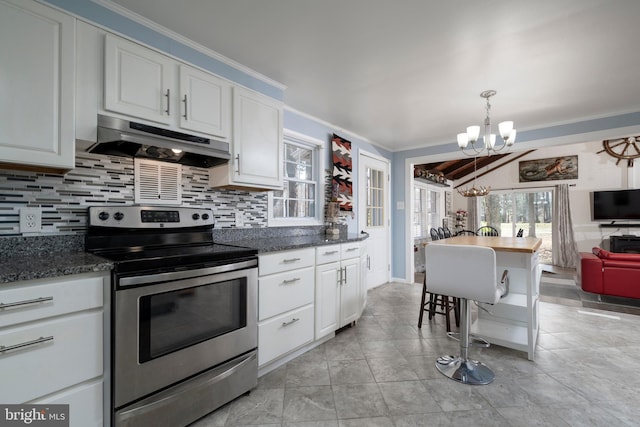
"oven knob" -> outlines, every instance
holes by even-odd
[[[114,215],[115,220],[120,221],[123,219],[124,215],[122,212],[116,212]]]
[[[205,213],[203,214],[202,215],[202,219],[204,220],[208,220],[209,218],[209,214]]]
[[[201,216],[197,213],[193,213],[192,217],[194,221],[195,220],[198,220],[200,217]]]
[[[103,221],[106,221],[109,217],[109,213],[104,211],[102,211],[98,214],[98,218]]]

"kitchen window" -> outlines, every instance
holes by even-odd
[[[321,225],[323,221],[323,212],[324,206],[322,182],[321,178],[323,145],[321,141],[285,129],[283,145],[283,190],[269,192],[269,226]]]

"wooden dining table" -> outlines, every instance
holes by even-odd
[[[538,251],[542,243],[541,238],[529,237],[459,236],[430,242],[427,244],[464,245],[483,246],[493,248],[496,254],[497,277],[501,277],[503,270],[509,270],[510,288],[509,294],[501,299],[497,304],[487,307],[487,311],[478,309],[478,315],[471,327],[471,332],[475,335],[479,336],[494,344],[526,352],[529,360],[534,360],[535,350],[539,329],[539,287],[541,271],[538,258]],[[460,259],[460,266],[464,267],[465,259]]]

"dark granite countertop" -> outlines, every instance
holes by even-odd
[[[0,239],[0,284],[13,282],[56,277],[93,272],[108,271],[114,266],[111,262],[103,258],[84,252],[84,236],[63,236],[21,237]],[[292,235],[290,230],[275,229],[245,230],[240,231],[228,230],[216,236],[215,242],[254,248],[263,253],[352,242],[365,240],[369,234],[352,234],[342,233],[334,238],[323,234],[308,234]],[[312,231],[301,229],[296,232],[307,233]]]
[[[344,234],[334,237],[330,237],[323,234],[262,238],[238,239],[233,240],[221,239],[217,240],[217,243],[229,244],[257,249],[259,253],[265,253],[286,250],[290,250],[303,248],[353,242],[365,240],[369,235],[365,233],[363,234]]]
[[[64,252],[60,253],[53,252],[49,253],[37,253],[29,255],[19,255],[0,259],[0,283],[4,283],[45,278],[50,278],[83,273],[92,272],[109,271],[112,267],[112,263],[102,258],[83,252]]]

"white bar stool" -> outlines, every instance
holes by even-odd
[[[496,254],[492,248],[479,246],[440,244],[436,243],[425,246],[426,278],[430,292],[438,294],[459,298],[460,318],[460,356],[440,356],[436,362],[436,368],[443,374],[451,379],[462,383],[476,385],[483,385],[491,383],[494,379],[495,375],[492,370],[482,363],[468,358],[468,351],[470,344],[470,337],[471,313],[469,301],[474,300],[480,303],[494,304],[498,302],[500,298],[508,293],[508,271],[503,272],[500,283],[497,279],[496,268]]]

